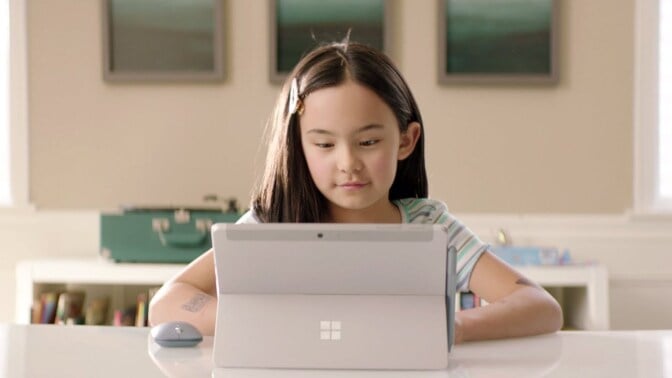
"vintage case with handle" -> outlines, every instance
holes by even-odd
[[[101,255],[109,259],[120,262],[167,263],[189,263],[212,246],[210,227],[216,223],[233,223],[242,215],[236,211],[224,211],[220,209],[138,208],[128,208],[117,214],[102,214],[100,223],[101,246],[100,251]]]

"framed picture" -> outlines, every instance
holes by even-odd
[[[558,44],[558,0],[438,0],[439,16],[438,76],[440,83],[530,83],[551,84],[557,82],[558,76],[557,50]]]
[[[101,0],[103,20],[103,78],[109,81],[206,81],[223,79],[223,0]]]
[[[277,83],[282,82],[304,55],[321,43],[331,42],[343,40],[350,33],[350,40],[368,45],[388,53],[390,44],[390,10],[386,0],[270,0],[270,81]]]

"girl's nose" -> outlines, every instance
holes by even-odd
[[[338,168],[341,172],[348,173],[356,172],[360,171],[362,167],[361,162],[354,151],[350,148],[343,148],[339,156],[338,164]]]

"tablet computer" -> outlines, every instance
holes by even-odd
[[[218,299],[217,316],[213,350],[214,367],[349,369],[445,369],[448,364],[448,354],[453,343],[456,254],[454,247],[448,248],[447,228],[442,225],[316,224],[275,223],[271,224],[215,224],[212,229]]]

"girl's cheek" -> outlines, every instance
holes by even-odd
[[[328,156],[324,154],[316,153],[311,154],[306,154],[306,158],[308,163],[309,169],[313,175],[318,176],[324,175],[328,170],[330,164],[330,160]]]
[[[372,161],[372,167],[375,172],[379,173],[388,172],[391,168],[396,167],[397,162],[388,153],[382,153],[378,155]]]

